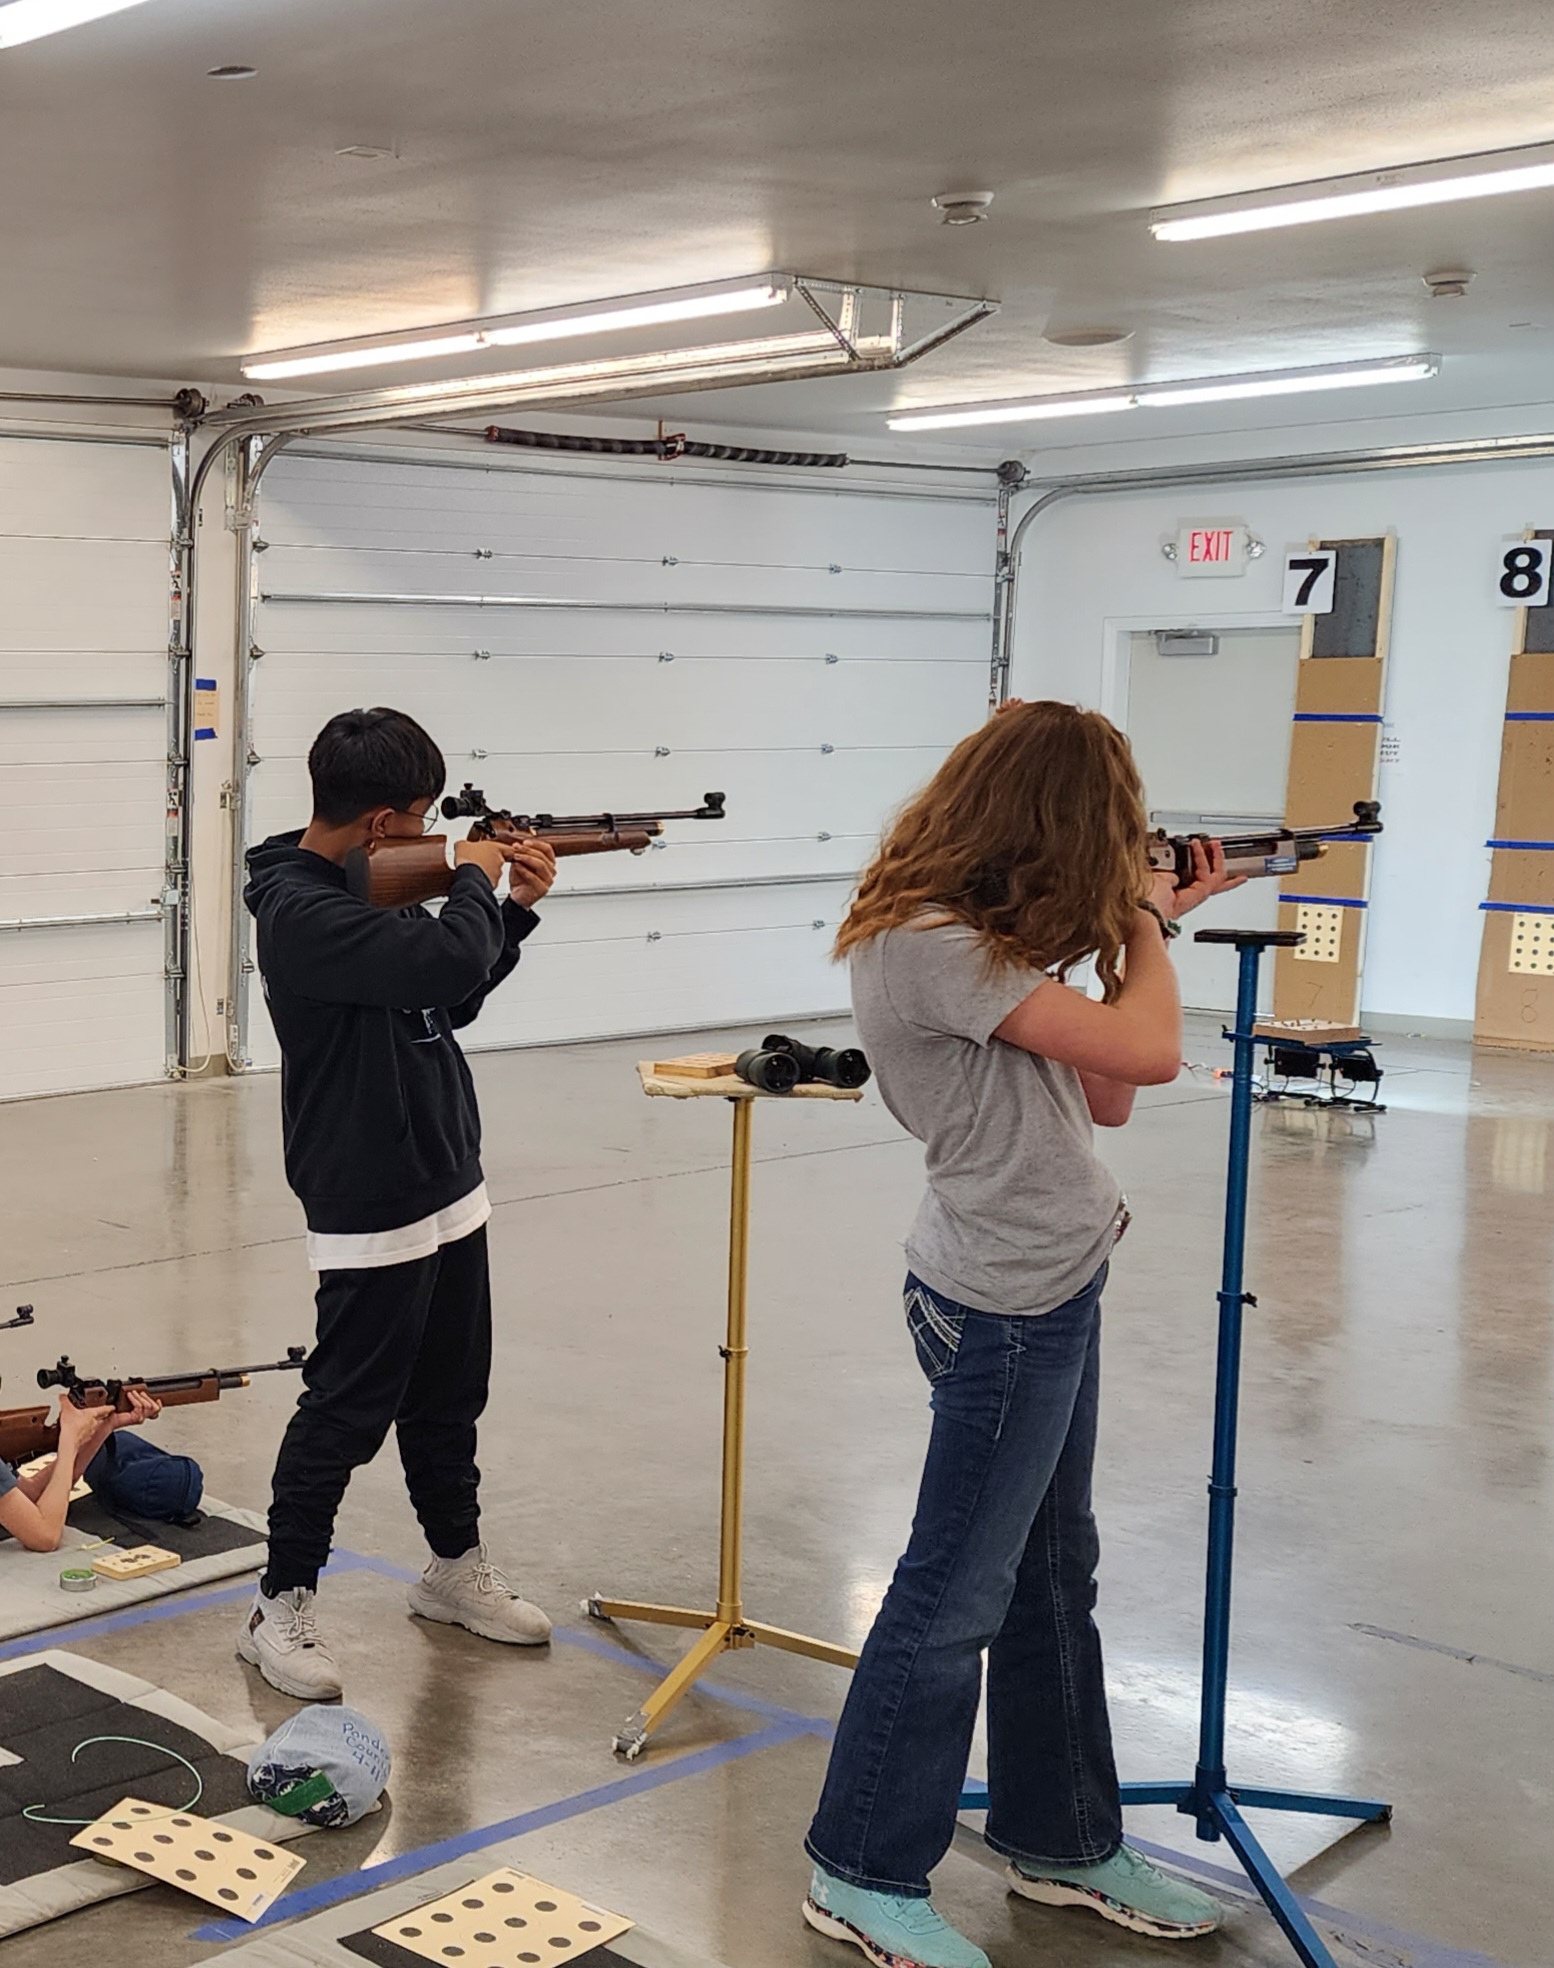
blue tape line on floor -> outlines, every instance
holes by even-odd
[[[257,1923],[217,1922],[196,1931],[193,1938],[211,1941],[240,1939],[255,1928],[297,1918],[463,1856],[783,1744],[814,1735],[829,1740],[835,1725],[823,1719],[803,1716],[744,1692],[702,1681],[698,1691],[726,1705],[773,1719],[764,1729],[475,1831],[406,1853],[382,1865],[343,1876],[282,1900]],[[62,1637],[84,1639],[241,1600],[254,1588],[251,1580],[209,1591],[160,1597],[99,1618],[71,1622],[0,1644],[0,1662],[44,1651]],[[1305,1912],[1336,1930],[1407,1952],[1410,1968],[1505,1968],[1491,1957],[1418,1936],[1317,1901],[1301,1899]],[[1178,1869],[1233,1889],[1261,1906],[1243,1874],[1137,1838],[1129,1840],[1137,1849]],[[574,1629],[557,1629],[557,1640],[645,1674],[661,1674],[659,1663],[635,1655],[603,1636]],[[334,1553],[324,1577],[363,1571],[412,1583],[420,1574],[381,1558],[344,1550]]]
[[[252,1576],[237,1584],[223,1585],[207,1591],[172,1592],[93,1618],[63,1622],[0,1644],[0,1662],[40,1652],[69,1639],[82,1640],[144,1624],[165,1620],[247,1598],[256,1587]],[[329,1577],[352,1571],[376,1571],[385,1569],[381,1562],[350,1552],[337,1552],[322,1576]],[[395,1571],[390,1575],[414,1578],[420,1575]]]
[[[1297,1894],[1298,1903],[1310,1918],[1323,1924],[1341,1936],[1349,1935],[1399,1951],[1409,1968],[1505,1968],[1505,1964],[1476,1951],[1463,1950]],[[1219,1866],[1169,1847],[1130,1836],[1127,1842],[1138,1851],[1177,1870],[1231,1890],[1255,1907],[1264,1906],[1244,1872]]]
[[[350,1873],[283,1897],[256,1922],[220,1920],[194,1931],[192,1939],[215,1942],[238,1939],[265,1927],[311,1914],[502,1842],[522,1836],[801,1738],[809,1732],[780,1723],[748,1735],[629,1775],[494,1824],[410,1851],[369,1869]]]

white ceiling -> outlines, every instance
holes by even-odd
[[[1144,225],[1152,204],[1554,138],[1554,43],[1547,0],[1176,0],[1094,0],[1061,8],[1040,0],[505,0],[155,0],[113,18],[0,55],[0,367],[237,384],[242,353],[780,269],[1001,300],[1001,314],[908,372],[682,398],[670,412],[720,424],[882,438],[885,407],[1440,349],[1448,361],[1439,381],[1353,395],[1342,413],[1461,409],[1554,399],[1554,191],[1244,238],[1166,247]],[[1142,413],[1170,432],[1331,418],[1332,398],[1210,412]],[[932,194],[981,187],[997,193],[987,224],[953,230],[935,223]],[[1096,324],[1132,328],[1127,346],[1084,354],[1050,347],[1044,329]],[[1420,275],[1456,263],[1478,274],[1466,301],[1430,300]],[[1019,426],[969,436],[993,456],[1061,433]],[[238,61],[260,70],[246,83],[208,81],[206,69]],[[369,162],[336,155],[345,144],[391,145],[394,157]]]

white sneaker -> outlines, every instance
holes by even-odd
[[[339,1699],[343,1693],[340,1674],[332,1655],[318,1634],[315,1614],[316,1592],[305,1588],[292,1588],[272,1598],[257,1590],[254,1603],[237,1636],[238,1657],[256,1666],[267,1681],[280,1692],[307,1702],[325,1702]]]
[[[489,1562],[485,1545],[481,1543],[456,1560],[434,1558],[407,1596],[411,1613],[430,1620],[461,1625],[482,1638],[525,1646],[542,1646],[551,1639],[551,1622],[542,1609],[516,1594],[501,1571]]]

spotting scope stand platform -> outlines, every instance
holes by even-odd
[[[747,1297],[752,1119],[756,1099],[859,1101],[862,1091],[811,1082],[780,1095],[766,1095],[730,1074],[693,1080],[657,1072],[653,1062],[639,1062],[638,1071],[645,1094],[675,1098],[714,1097],[729,1100],[733,1110],[726,1336],[720,1350],[724,1372],[721,1527],[717,1601],[711,1611],[593,1596],[583,1601],[582,1612],[598,1622],[637,1621],[699,1630],[700,1637],[614,1736],[613,1750],[629,1762],[642,1755],[650,1737],[706,1671],[726,1652],[760,1646],[782,1650],[852,1670],[858,1654],[847,1648],[746,1618],[742,1602],[742,1546],[747,1334]]]
[[[1195,1820],[1197,1837],[1210,1843],[1225,1838],[1305,1968],[1336,1968],[1333,1956],[1246,1822],[1244,1810],[1271,1810],[1373,1823],[1389,1823],[1393,1808],[1385,1802],[1246,1786],[1229,1779],[1225,1754],[1240,1364],[1244,1311],[1257,1300],[1243,1289],[1254,1056],[1259,967],[1266,948],[1295,946],[1305,939],[1297,931],[1209,929],[1196,932],[1195,942],[1234,946],[1240,955],[1235,1027],[1224,1034],[1235,1045],[1218,1334],[1212,1471],[1210,1485],[1199,1752],[1191,1781],[1122,1784],[1123,1806],[1169,1805]],[[961,1798],[962,1811],[985,1811],[989,1805],[986,1785],[968,1781]]]

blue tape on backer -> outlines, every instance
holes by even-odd
[[[193,735],[196,740],[214,739],[218,735],[213,727],[196,728]]]
[[[1554,916],[1554,906],[1511,902],[1485,901],[1479,905],[1480,911]]]
[[[1537,711],[1515,711],[1505,713],[1506,721],[1554,721],[1554,711],[1547,712]]]
[[[1301,713],[1297,711],[1293,717],[1293,722],[1324,723],[1353,723],[1381,725],[1384,719],[1378,714]]]
[[[1376,837],[1373,833],[1348,830],[1322,834],[1320,838],[1325,842],[1354,842],[1363,843],[1373,841]]]
[[[195,690],[200,691],[213,691],[218,687],[214,679],[197,678],[195,680]]]
[[[1490,839],[1485,843],[1488,848],[1498,850],[1554,851],[1554,841],[1545,841],[1506,839]]]
[[[1280,902],[1295,905],[1304,903],[1317,905],[1364,909],[1368,907],[1367,901],[1361,899],[1322,895],[1300,894],[1288,894],[1281,892],[1279,898]]]

